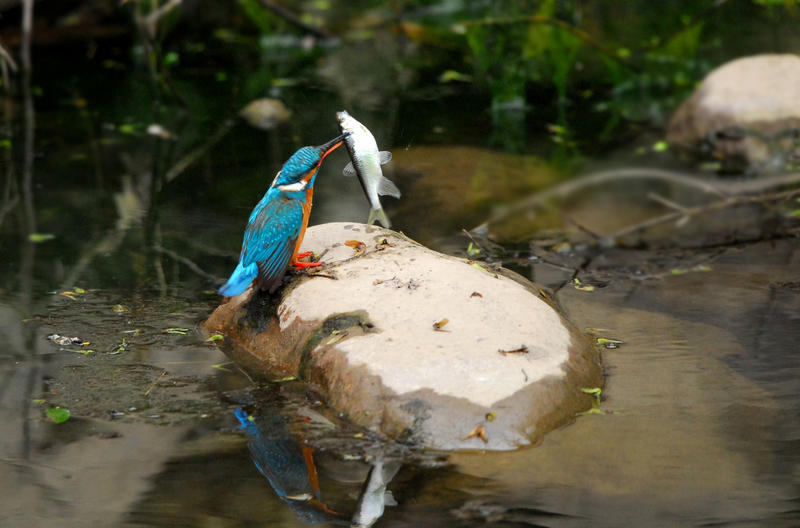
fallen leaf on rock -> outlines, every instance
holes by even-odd
[[[364,253],[366,249],[366,245],[364,242],[357,240],[348,240],[343,243],[347,246],[353,248],[355,252],[354,256],[359,256]]]
[[[449,323],[449,319],[445,318],[433,323],[433,327],[434,331],[446,332],[450,332],[448,330],[444,330],[443,327]]]
[[[324,344],[329,345],[330,345],[334,344],[349,334],[346,331],[334,330],[331,333],[331,338]]]
[[[498,350],[499,353],[503,355],[514,354],[525,354],[529,353],[529,350],[526,345],[522,345],[522,346],[516,349],[508,350]]]
[[[484,426],[480,425],[473,429],[470,433],[463,438],[465,440],[475,437],[480,438],[484,443],[488,443],[488,440]]]

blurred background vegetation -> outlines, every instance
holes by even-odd
[[[0,226],[10,248],[36,232],[53,233],[56,240],[42,247],[39,276],[49,281],[74,281],[92,260],[99,284],[115,282],[122,261],[94,260],[124,246],[132,285],[158,280],[162,293],[169,281],[152,253],[168,247],[190,257],[220,278],[237,254],[244,219],[282,162],[300,145],[321,143],[339,133],[333,112],[345,108],[370,127],[382,148],[393,150],[397,166],[415,173],[393,175],[405,196],[400,202],[388,201],[389,212],[398,227],[425,244],[481,222],[490,208],[541,188],[594,162],[627,156],[668,165],[676,162],[665,151],[662,128],[671,112],[711,69],[730,59],[750,54],[800,51],[799,13],[796,0],[625,0],[406,0],[380,1],[304,0],[238,0],[232,3],[195,0],[0,0],[0,36],[4,119],[0,139],[6,178]],[[311,223],[367,218],[358,184],[330,175],[321,179]],[[257,116],[244,116],[258,131],[239,119],[240,111],[255,100],[268,100]],[[27,204],[26,214],[13,225],[3,217],[19,203]],[[53,260],[72,259],[69,248],[77,248],[76,263],[53,264]],[[30,41],[30,72],[26,75],[25,42]],[[32,198],[13,200],[29,184]],[[26,8],[31,15],[30,32],[23,31]],[[128,226],[144,226],[124,236]],[[487,158],[489,150],[503,155]]]

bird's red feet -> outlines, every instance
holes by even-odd
[[[296,269],[304,269],[314,267],[318,267],[322,266],[322,262],[303,262],[297,261],[293,263],[293,265]]]

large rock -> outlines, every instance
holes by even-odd
[[[217,308],[205,325],[208,331],[224,333],[225,352],[251,373],[272,380],[295,376],[313,385],[331,406],[356,423],[389,436],[436,448],[510,449],[531,443],[591,405],[590,397],[580,390],[602,384],[599,356],[590,341],[559,315],[534,285],[507,271],[495,273],[468,261],[436,253],[395,232],[358,224],[335,223],[309,228],[302,248],[322,255],[323,269],[292,281],[275,300],[248,291]],[[351,240],[364,242],[363,252],[344,243]],[[475,433],[480,425],[485,432],[485,442]],[[433,323],[449,321],[436,330]]]
[[[667,139],[676,146],[695,149],[704,144],[711,147],[713,155],[732,168],[755,163],[769,168],[771,162],[777,169],[783,168],[786,156],[795,154],[791,151],[798,146],[791,130],[800,128],[800,56],[791,54],[748,56],[731,61],[712,71],[703,81],[690,98],[681,105],[673,116],[668,126]]]

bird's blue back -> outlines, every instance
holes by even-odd
[[[244,291],[258,275],[263,287],[272,291],[279,282],[294,251],[294,247],[303,224],[303,204],[306,200],[307,190],[313,188],[316,175],[314,175],[302,191],[281,191],[279,187],[297,183],[316,166],[323,152],[319,148],[307,146],[300,149],[286,161],[270,187],[252,211],[245,231],[239,263],[225,285],[220,288],[219,293],[228,296],[236,296]]]

